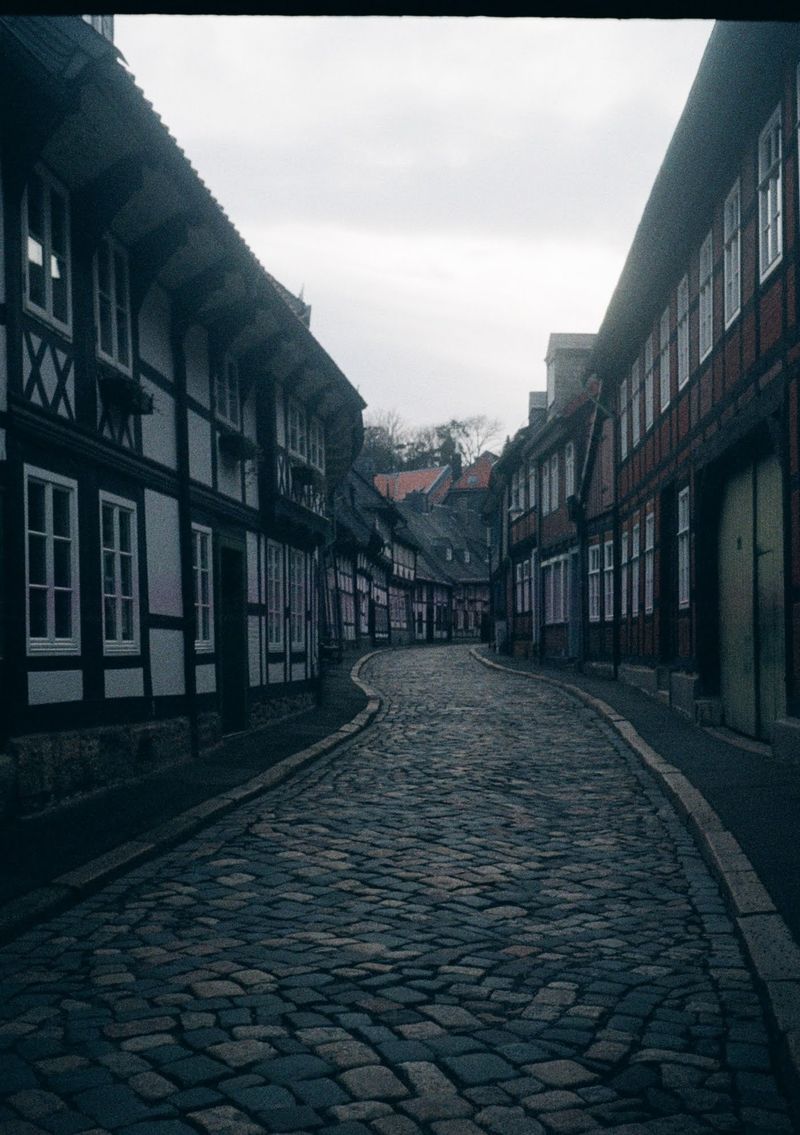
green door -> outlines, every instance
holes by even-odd
[[[748,465],[729,480],[723,492],[719,531],[718,556],[719,574],[721,694],[725,724],[736,731],[770,740],[774,721],[785,714],[785,640],[781,469],[777,457],[770,456]]]

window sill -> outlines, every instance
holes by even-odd
[[[23,309],[26,314],[44,323],[49,327],[57,331],[71,342],[72,340],[72,329],[71,322],[65,323],[45,310],[38,307],[25,297],[23,300]]]

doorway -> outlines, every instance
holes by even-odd
[[[720,656],[720,688],[725,724],[739,732],[771,741],[774,722],[786,713],[785,674],[784,553],[781,467],[777,456],[770,455],[751,462],[731,476],[723,489],[718,540]]]
[[[220,640],[219,661],[220,695],[223,734],[244,730],[247,722],[247,649],[244,566],[244,552],[241,548],[222,545],[220,549]]]

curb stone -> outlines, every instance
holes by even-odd
[[[361,669],[379,650],[359,657],[351,669],[350,678],[368,697],[368,704],[349,721],[321,740],[286,757],[263,772],[178,814],[157,826],[73,869],[0,907],[0,945],[5,944],[32,926],[60,913],[97,890],[116,877],[178,844],[243,803],[252,800],[288,778],[299,769],[354,738],[371,724],[382,706],[381,696],[360,678]]]
[[[716,878],[732,916],[737,935],[757,980],[769,1019],[777,1040],[777,1052],[781,1070],[785,1075],[795,1110],[800,1112],[800,950],[741,846],[702,794],[682,772],[659,755],[640,735],[631,723],[607,703],[572,684],[549,676],[507,667],[486,657],[473,647],[470,655],[487,668],[552,685],[570,694],[595,711],[625,742],[657,779],[695,837],[704,859]]]

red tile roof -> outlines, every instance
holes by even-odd
[[[439,501],[447,492],[452,482],[452,475],[449,466],[414,470],[408,470],[397,473],[385,473],[375,474],[373,479],[375,487],[384,496],[392,500],[401,501],[410,493],[417,492],[425,493],[433,502]]]
[[[451,487],[451,491],[470,490],[480,490],[488,488],[491,469],[497,460],[497,456],[487,451],[479,456],[474,463],[464,469],[460,477]]]

